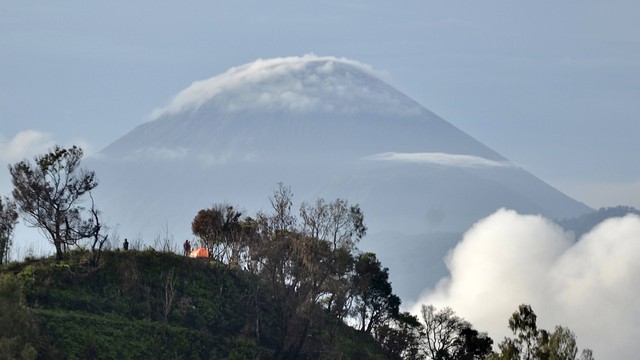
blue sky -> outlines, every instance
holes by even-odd
[[[437,114],[551,184],[594,207],[624,204],[640,207],[639,115],[640,65],[640,2],[631,1],[516,1],[512,0],[412,1],[393,3],[382,1],[333,1],[317,2],[287,1],[237,1],[224,3],[204,1],[110,1],[23,2],[0,0],[0,163],[5,166],[57,143],[67,145],[77,142],[93,154],[149,118],[150,113],[194,81],[204,79],[257,59],[312,53],[345,57],[372,65],[392,85]],[[0,195],[10,192],[8,170],[0,172]]]

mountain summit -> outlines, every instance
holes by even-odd
[[[223,74],[193,84],[179,93],[164,107],[154,110],[152,119],[105,149],[103,153],[112,156],[197,156],[203,159],[222,161],[271,161],[274,156],[281,160],[307,162],[310,155],[315,160],[331,155],[343,158],[347,155],[357,158],[391,152],[410,153],[435,152],[477,156],[499,161],[505,159],[465,134],[378,78],[370,67],[344,58],[308,56],[263,60],[231,69]]]
[[[252,111],[266,112],[321,113],[331,114],[361,112],[363,110],[374,113],[420,113],[423,109],[419,105],[378,79],[375,72],[368,66],[355,61],[331,57],[322,57],[308,55],[301,57],[293,57],[262,60],[231,69],[224,73],[206,80],[196,82],[175,96],[168,105],[153,112],[152,119],[187,111],[196,111],[204,105],[209,104],[222,111],[232,113]],[[360,109],[361,105],[367,105],[367,109]]]
[[[168,104],[153,111],[151,118],[105,148],[93,165],[101,179],[99,190],[103,209],[124,236],[139,234],[148,239],[164,229],[181,238],[190,236],[190,224],[197,211],[224,201],[243,207],[250,213],[260,210],[269,211],[268,197],[280,181],[292,187],[296,201],[312,201],[321,196],[329,200],[339,197],[360,204],[370,231],[360,248],[378,252],[383,263],[390,267],[401,296],[411,298],[441,274],[432,269],[416,268],[416,263],[441,263],[441,257],[473,223],[503,207],[553,218],[573,217],[590,211],[587,206],[568,197],[524,170],[384,82],[369,66],[347,59],[309,55],[258,61],[231,69],[220,75],[193,84],[176,95]],[[402,288],[409,283],[413,288]]]

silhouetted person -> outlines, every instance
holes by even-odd
[[[184,251],[184,255],[187,256],[190,254],[191,250],[191,245],[188,239],[184,241],[183,247]]]
[[[123,245],[123,248],[125,251],[128,250],[129,246],[128,240],[125,238]]]

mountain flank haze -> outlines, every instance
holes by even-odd
[[[435,283],[445,272],[442,257],[471,225],[501,208],[509,208],[525,214],[540,214],[553,219],[575,217],[591,211],[589,207],[563,194],[387,84],[369,66],[347,59],[307,55],[256,61],[193,84],[178,94],[165,106],[154,111],[151,120],[140,125],[105,148],[90,164],[102,181],[97,195],[106,217],[126,238],[138,234],[147,240],[166,228],[179,239],[191,238],[190,225],[197,211],[217,203],[227,202],[251,212],[269,209],[268,197],[280,181],[292,188],[296,202],[341,198],[361,205],[370,234],[361,243],[360,248],[378,253],[384,265],[390,267],[395,290],[404,299],[416,298],[420,290]],[[441,272],[433,272],[435,263]]]

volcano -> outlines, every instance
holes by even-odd
[[[504,207],[526,214],[540,214],[554,220],[588,213],[590,208],[560,192],[425,108],[388,84],[370,66],[348,59],[308,55],[255,61],[206,80],[196,82],[179,93],[164,106],[153,111],[150,119],[107,146],[91,164],[101,180],[97,195],[107,219],[123,237],[140,236],[148,243],[163,230],[180,238],[191,238],[190,223],[198,210],[223,202],[236,205],[252,214],[259,210],[269,211],[269,196],[280,182],[292,188],[296,202],[342,198],[361,205],[370,234],[360,243],[360,249],[377,252],[384,265],[389,267],[394,287],[401,297],[410,300],[444,273],[442,257],[474,222]]]

